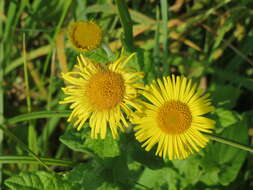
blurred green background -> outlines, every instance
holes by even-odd
[[[253,24],[253,1],[233,0],[137,0],[131,1],[113,0],[0,0],[0,123],[39,156],[72,161],[75,166],[68,167],[60,166],[59,162],[50,167],[51,172],[46,171],[41,165],[32,164],[32,157],[20,157],[29,155],[18,140],[0,131],[0,141],[1,185],[3,189],[19,190],[92,189],[108,190],[115,189],[132,189],[207,190],[253,190],[253,156],[243,151],[213,142],[208,145],[204,150],[184,161],[166,161],[154,156],[153,152],[145,152],[134,139],[132,132],[117,139],[93,140],[89,138],[89,130],[85,129],[77,133],[68,122],[56,112],[47,119],[30,120],[30,116],[22,122],[12,124],[10,118],[30,112],[47,111],[61,111],[69,107],[57,104],[64,96],[60,88],[64,86],[60,74],[71,70],[79,53],[72,48],[67,38],[67,26],[71,21],[84,20],[93,20],[99,24],[103,31],[103,42],[111,48],[115,55],[109,58],[101,47],[85,55],[98,62],[114,61],[123,46],[128,53],[137,52],[137,57],[130,62],[131,66],[145,73],[144,83],[148,83],[154,79],[174,73],[190,77],[210,94],[216,109],[211,115],[217,122],[215,132],[220,135],[252,146],[253,126]],[[68,113],[63,111],[63,116]]]

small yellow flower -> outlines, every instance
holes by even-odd
[[[191,154],[198,151],[206,145],[208,141],[208,138],[200,132],[212,133],[211,132],[214,126],[214,121],[203,116],[201,116],[213,110],[208,94],[202,96],[202,90],[196,90],[196,84],[192,85],[192,81],[182,76],[181,77],[172,75],[172,77],[164,77],[163,80],[159,80],[155,81],[144,91],[142,93],[150,103],[146,103],[146,110],[142,112],[137,111],[135,115],[134,121],[137,125],[134,129],[136,130],[135,137],[140,142],[144,142],[141,147],[146,147],[145,150],[149,151],[154,145],[158,144],[156,154],[162,157],[172,159],[185,159]]]
[[[143,73],[139,72],[130,72],[126,65],[134,54],[129,55],[128,57],[121,55],[115,62],[103,66],[99,64],[95,64],[90,60],[86,59],[82,54],[78,58],[78,64],[75,66],[77,70],[63,74],[63,77],[70,85],[63,89],[64,93],[68,95],[60,104],[71,103],[70,107],[73,111],[69,117],[68,121],[74,121],[74,125],[79,131],[85,122],[89,119],[89,124],[91,128],[91,138],[98,138],[99,133],[101,138],[106,138],[107,128],[108,126],[112,133],[113,138],[118,137],[118,129],[124,130],[124,127],[128,126],[126,119],[132,112],[132,107],[140,111],[141,107],[138,103],[137,96],[137,89],[143,87],[138,81],[143,77]]]
[[[92,21],[76,21],[78,22],[71,23],[68,28],[68,35],[71,42],[74,47],[75,48],[80,51],[89,51],[95,49],[100,45],[102,37],[102,31],[99,25]]]

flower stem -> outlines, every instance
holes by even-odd
[[[231,140],[221,137],[217,136],[213,134],[210,134],[204,133],[209,139],[225,144],[229,145],[233,147],[239,148],[239,149],[247,151],[253,153],[253,147],[249,146],[250,145],[245,145],[235,141]]]
[[[13,156],[0,156],[0,162],[1,164],[18,163],[36,164],[40,164],[40,162],[39,162],[31,156],[22,156],[14,155],[16,156],[11,155]],[[47,165],[53,165],[57,166],[72,167],[74,164],[74,162],[70,161],[57,159],[49,158],[39,158]]]

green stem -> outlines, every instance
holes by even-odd
[[[231,140],[221,137],[217,136],[213,134],[209,134],[205,133],[205,134],[209,139],[225,144],[229,145],[233,147],[238,148],[242,150],[243,150],[253,153],[253,147],[246,145],[240,143],[235,141]]]
[[[32,164],[40,164],[40,162],[39,162],[32,157],[30,156],[21,156],[15,155],[17,156],[0,156],[0,163],[3,164],[17,163]],[[67,167],[71,167],[75,165],[75,163],[71,161],[57,159],[51,158],[40,158],[45,164],[49,165],[62,166]]]

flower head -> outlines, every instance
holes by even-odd
[[[144,112],[136,112],[134,123],[138,124],[135,128],[136,132],[135,134],[136,138],[139,142],[145,142],[141,145],[148,151],[156,144],[158,144],[156,154],[165,158],[174,159],[184,159],[194,152],[198,151],[207,144],[208,138],[200,132],[210,133],[214,126],[214,121],[203,116],[205,114],[213,110],[208,94],[202,96],[202,90],[196,90],[196,84],[193,85],[191,80],[181,76],[175,77],[173,74],[172,77],[163,78],[163,80],[157,79],[159,80],[153,82],[142,94],[148,99],[150,103],[146,103],[146,108]]]
[[[89,119],[89,124],[91,128],[91,137],[96,139],[100,133],[100,138],[105,138],[108,126],[111,130],[113,138],[116,138],[118,134],[118,129],[124,130],[124,126],[128,126],[126,119],[132,112],[131,107],[139,110],[141,109],[137,99],[137,89],[143,86],[138,82],[144,75],[140,72],[130,72],[126,65],[130,59],[135,54],[132,54],[127,57],[122,55],[113,63],[108,64],[106,67],[99,64],[95,64],[90,60],[81,55],[78,58],[78,64],[75,66],[77,71],[70,72],[63,74],[63,77],[70,85],[63,89],[64,93],[68,95],[61,103],[71,103],[70,109],[73,109],[68,121],[74,121],[74,125],[79,131],[85,122]]]
[[[78,22],[71,23],[68,28],[68,35],[70,40],[72,44],[77,50],[82,51],[89,51],[95,49],[100,45],[102,37],[102,32],[100,26],[95,23],[96,22],[90,21],[76,21]]]

